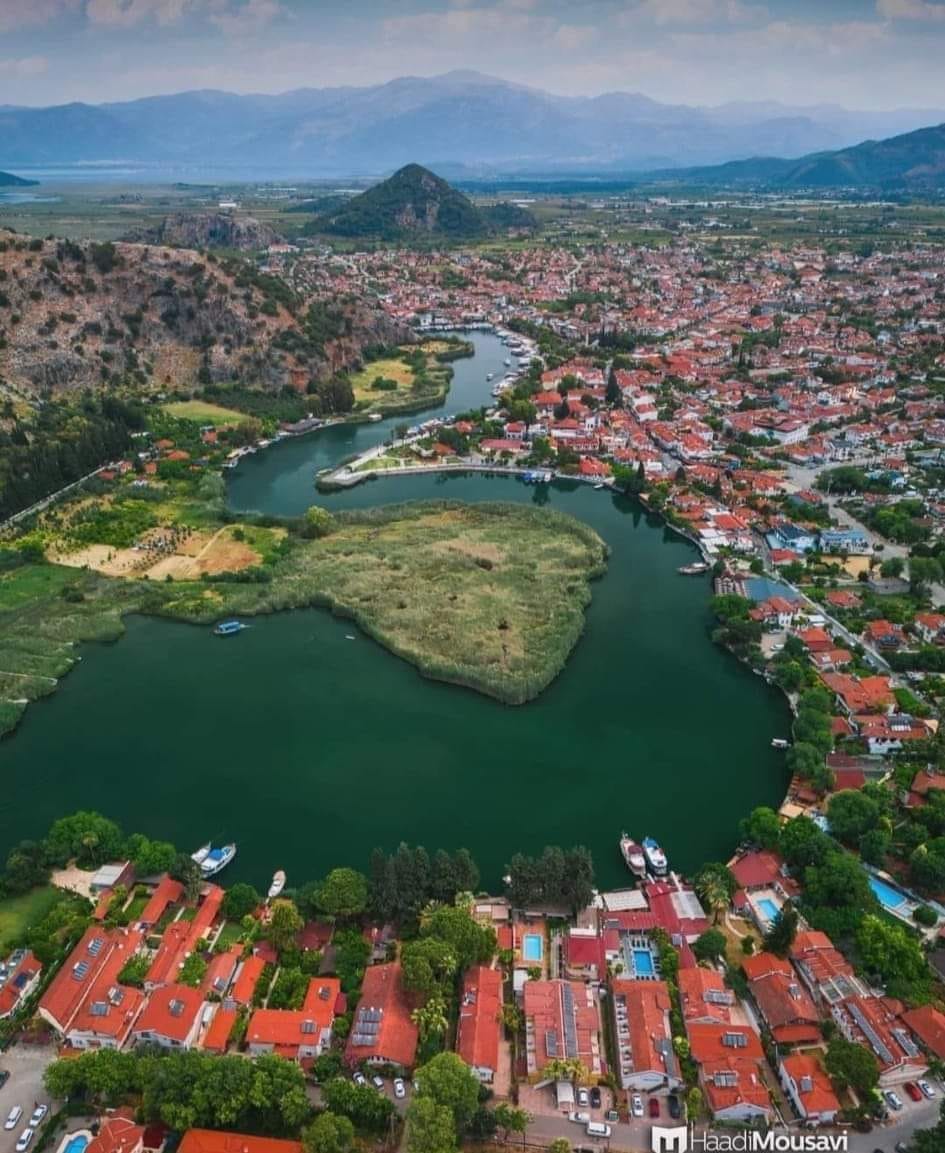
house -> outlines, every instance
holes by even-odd
[[[772,1119],[773,1113],[768,1089],[763,1077],[764,1052],[759,1037],[750,1027],[741,1025],[690,1023],[687,1027],[691,1055],[699,1068],[699,1078],[707,1106],[716,1120],[748,1122]]]
[[[840,673],[821,674],[820,680],[833,693],[841,707],[850,715],[862,713],[883,713],[892,711],[896,703],[889,677],[875,675],[862,678]]]
[[[684,1022],[727,1023],[731,1020],[731,1008],[735,1003],[734,993],[725,984],[723,976],[717,970],[695,966],[680,969],[677,979]]]
[[[673,1046],[670,1014],[672,1003],[668,987],[664,981],[615,980],[612,985],[612,999],[616,1036],[620,1082],[623,1088],[641,1092],[664,1088],[675,1089],[683,1082]]]
[[[785,878],[786,871],[783,859],[777,853],[766,850],[746,852],[729,866],[739,888],[749,891],[775,886]]]
[[[801,1119],[812,1124],[832,1124],[841,1107],[828,1076],[815,1055],[808,1053],[794,1053],[781,1059],[778,1069],[779,1081]]]
[[[456,1048],[459,1055],[483,1083],[489,1084],[493,1082],[498,1066],[501,1031],[502,987],[502,975],[499,970],[482,966],[471,969],[465,976],[462,997],[459,1010]]]
[[[851,965],[835,947],[827,935],[819,931],[805,931],[797,933],[790,952],[790,958],[812,997],[826,1009],[843,998],[855,994],[866,994],[866,988],[855,975]]]
[[[859,715],[851,718],[859,736],[866,741],[869,753],[873,755],[885,755],[893,751],[901,749],[906,742],[927,740],[933,731],[921,721],[903,713],[879,716],[867,714]]]
[[[797,553],[806,553],[813,550],[817,544],[817,535],[813,532],[787,522],[780,522],[773,529],[768,538],[772,548],[787,549]]]
[[[141,934],[135,931],[120,929],[108,930],[96,924],[86,931],[47,988],[39,1002],[38,1013],[64,1037],[105,965],[114,952],[120,952],[122,965],[134,955],[141,942]]]
[[[828,554],[846,553],[853,554],[866,554],[871,552],[871,547],[868,539],[862,531],[853,528],[833,530],[822,530],[819,535],[821,551]]]
[[[42,971],[42,966],[30,950],[17,950],[7,958],[5,979],[0,991],[0,1021],[10,1017],[39,984]]]
[[[231,1001],[219,1005],[209,1025],[201,1039],[201,1047],[204,1051],[217,1054],[221,1054],[226,1052],[233,1029],[238,1019],[238,1011]]]
[[[165,874],[150,897],[137,922],[138,926],[144,928],[151,928],[158,923],[163,915],[170,906],[180,902],[184,895],[184,885]]]
[[[863,631],[863,636],[866,642],[885,649],[897,649],[905,643],[905,637],[901,626],[881,619],[869,621]]]
[[[120,1109],[102,1119],[97,1133],[86,1146],[86,1151],[90,1150],[94,1153],[142,1153],[146,1131],[145,1127],[135,1123],[130,1109]]]
[[[263,958],[254,954],[244,960],[231,987],[229,994],[230,998],[239,1005],[248,1006],[252,1001],[256,986],[265,968],[265,962]]]
[[[178,983],[171,983],[154,990],[148,999],[147,1005],[139,1017],[132,1032],[132,1042],[155,1044],[165,1048],[190,1049],[196,1042],[202,1022],[204,1003],[203,995],[200,990]]]
[[[945,615],[931,612],[916,613],[913,623],[914,630],[923,642],[927,644],[941,643],[945,629]]]
[[[925,1005],[903,1013],[902,1018],[927,1052],[939,1060],[945,1060],[945,1014],[930,1005]]]
[[[927,1071],[928,1065],[901,1016],[902,1008],[900,1003],[888,998],[857,995],[831,1006],[831,1015],[844,1037],[871,1050],[876,1058],[880,1069],[879,1087],[886,1089],[923,1076]]]
[[[178,1153],[302,1153],[303,1149],[301,1142],[296,1141],[254,1136],[226,1131],[215,1131],[203,1129],[190,1129],[185,1132],[178,1148]]]
[[[119,984],[121,971],[143,942],[143,934],[131,932],[124,941],[125,947],[112,949],[87,991],[65,1034],[66,1039],[74,1049],[121,1048],[128,1040],[132,1029],[146,1002],[145,994],[138,989]]]
[[[129,888],[134,883],[134,872],[130,861],[105,864],[98,869],[89,881],[89,889],[92,896],[96,897],[106,890],[112,890],[120,885]]]
[[[418,1039],[418,1030],[412,1019],[402,986],[402,975],[399,961],[370,966],[366,971],[362,986],[361,996],[346,1045],[345,1060],[351,1067],[364,1062],[379,1064],[390,1064],[402,1070],[409,1069],[413,1065]]]
[[[607,972],[607,965],[604,948],[604,940],[595,929],[589,929],[581,927],[572,927],[564,939],[563,946],[564,958],[567,974],[570,978],[595,981],[605,979]]]
[[[526,981],[523,992],[523,1006],[525,1019],[527,1072],[530,1078],[537,1077],[550,1061],[560,1058],[577,1058],[594,1076],[603,1073],[602,1057],[603,1049],[600,1033],[599,1005],[593,988],[580,982],[557,979],[546,981]]]
[[[776,957],[773,953],[763,952],[742,960],[742,967],[748,980],[752,997],[775,1042],[779,1045],[816,1044],[821,1040],[820,1017],[809,992],[802,986],[796,973],[789,961]]]
[[[257,1056],[264,1053],[274,1053],[292,1060],[301,1060],[320,1056],[330,1046],[333,1022],[342,996],[339,979],[332,977],[318,977],[311,980],[301,1009],[257,1009],[250,1019],[246,1037],[250,1055]]]

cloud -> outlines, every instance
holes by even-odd
[[[766,5],[745,3],[740,0],[641,0],[637,7],[627,10],[626,15],[631,21],[639,16],[648,19],[659,25],[710,25],[742,23],[767,17],[768,13]]]
[[[247,0],[243,5],[224,5],[221,10],[210,15],[210,20],[225,33],[231,35],[243,35],[256,33],[284,13],[283,5],[277,0]]]
[[[49,67],[49,60],[45,57],[39,55],[19,58],[0,59],[0,76],[4,77],[23,78],[40,75],[47,72]]]
[[[81,0],[0,0],[0,31],[4,32],[26,27],[46,24],[55,18],[65,16],[80,9]]]
[[[887,20],[899,20],[929,22],[945,20],[945,4],[932,2],[932,0],[877,0],[876,10],[879,15]]]
[[[176,23],[192,5],[192,0],[88,0],[86,11],[87,18],[93,24],[119,28],[132,27],[146,21],[154,21],[160,25],[165,26]]]

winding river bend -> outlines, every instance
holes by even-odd
[[[336,863],[364,867],[374,845],[394,848],[401,839],[435,848],[467,845],[481,865],[484,883],[495,885],[514,850],[537,851],[548,843],[589,845],[603,885],[626,879],[615,845],[621,830],[657,836],[682,871],[731,852],[739,819],[755,805],[780,803],[786,782],[783,755],[770,748],[770,738],[788,731],[786,702],[709,640],[708,590],[704,579],[678,577],[676,567],[692,559],[690,546],[652,521],[629,499],[574,483],[530,488],[511,478],[477,475],[390,477],[327,497],[314,493],[314,472],[385,438],[396,421],[330,428],[244,460],[230,482],[230,503],[238,509],[294,515],[315,501],[342,508],[426,498],[546,502],[591,524],[612,548],[608,573],[595,587],[585,633],[564,672],[540,698],[521,708],[507,708],[471,691],[424,680],[410,667],[361,635],[351,642],[352,625],[315,610],[259,618],[238,639],[222,642],[203,628],[134,617],[117,645],[85,647],[83,663],[50,699],[31,706],[14,737],[0,744],[0,852],[22,837],[40,835],[55,817],[82,807],[98,808],[133,829],[195,847],[211,836],[237,839],[240,853],[226,876],[264,886],[276,867],[286,868],[292,883],[320,875]],[[475,335],[476,358],[457,361],[447,413],[488,401],[487,372],[502,373],[505,349],[492,335]]]

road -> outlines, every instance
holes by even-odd
[[[0,1067],[9,1072],[10,1078],[0,1090],[0,1114],[5,1121],[12,1107],[19,1105],[23,1111],[23,1116],[13,1130],[0,1129],[0,1153],[14,1153],[16,1141],[28,1123],[31,1112],[37,1104],[50,1104],[50,1098],[44,1089],[42,1080],[45,1067],[55,1059],[55,1050],[48,1046],[19,1044],[0,1055]]]

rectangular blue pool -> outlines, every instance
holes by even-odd
[[[888,909],[897,909],[906,903],[906,897],[899,891],[874,876],[870,876],[869,883],[871,889],[881,904]]]
[[[634,970],[636,975],[642,977],[650,977],[654,975],[654,963],[652,955],[650,951],[645,949],[633,949],[632,953]]]
[[[764,919],[768,922],[774,921],[778,916],[780,911],[778,906],[769,898],[762,898],[757,901],[758,907],[761,912]]]
[[[532,962],[541,962],[543,955],[543,938],[537,934],[527,934],[523,936],[522,947],[522,955],[524,960]]]

